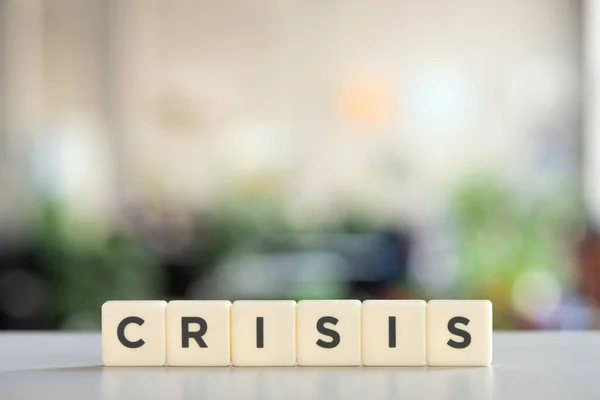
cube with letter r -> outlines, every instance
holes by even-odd
[[[224,300],[216,300],[212,301],[172,301],[168,303],[166,311],[167,353],[167,364],[171,366],[226,366],[230,364],[230,318],[231,302]]]
[[[491,364],[492,360],[492,303],[487,300],[431,300],[427,306],[427,363],[431,366],[486,366]]]

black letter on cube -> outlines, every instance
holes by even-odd
[[[390,316],[389,319],[389,348],[395,348],[396,346],[396,317],[394,316]]]
[[[206,321],[202,318],[198,317],[182,317],[182,348],[189,348],[189,339],[193,338],[201,348],[207,348],[208,346],[201,337],[207,332],[207,325]],[[189,324],[194,323],[199,324],[199,331],[191,332],[189,330]]]
[[[125,347],[133,349],[138,348],[144,345],[145,343],[143,339],[140,339],[134,342],[129,341],[125,336],[125,332],[126,326],[132,323],[138,324],[139,326],[143,325],[145,321],[141,317],[132,316],[131,317],[127,317],[122,320],[119,324],[117,328],[117,335],[118,339]]]
[[[256,322],[256,328],[257,332],[256,339],[256,347],[259,348],[264,348],[264,318],[262,317],[257,317]]]
[[[450,319],[448,323],[448,328],[449,332],[455,335],[463,338],[463,342],[457,342],[451,339],[446,343],[450,346],[457,349],[463,349],[469,346],[471,342],[471,335],[467,331],[460,329],[455,326],[457,324],[464,324],[465,326],[469,324],[470,320],[464,317],[455,317]]]
[[[329,349],[336,347],[340,342],[340,337],[339,333],[334,330],[329,329],[324,326],[326,323],[330,323],[336,325],[338,321],[335,317],[327,316],[319,319],[316,324],[318,332],[324,335],[329,336],[333,339],[329,342],[326,342],[320,339],[316,342],[318,346]]]

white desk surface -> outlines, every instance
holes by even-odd
[[[451,368],[421,367],[310,367],[258,368],[230,367],[212,368],[188,367],[101,367],[101,342],[99,333],[0,333],[0,399],[153,399],[157,398],[180,399],[329,399],[461,399],[512,399],[600,399],[600,332],[512,333],[496,332],[494,336],[494,362],[492,367]]]

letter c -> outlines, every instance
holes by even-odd
[[[143,339],[140,339],[134,342],[128,340],[125,336],[125,330],[127,326],[132,323],[142,326],[145,322],[142,318],[134,316],[130,316],[132,317],[127,317],[122,320],[119,324],[117,328],[117,335],[118,339],[125,347],[134,349],[143,346],[145,343]]]

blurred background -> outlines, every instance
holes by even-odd
[[[101,304],[108,299],[186,299],[421,298],[491,299],[494,305],[496,329],[600,329],[600,107],[597,77],[600,72],[600,5],[591,1],[560,0],[448,1],[373,0],[218,0],[0,0],[0,329],[99,329]]]

